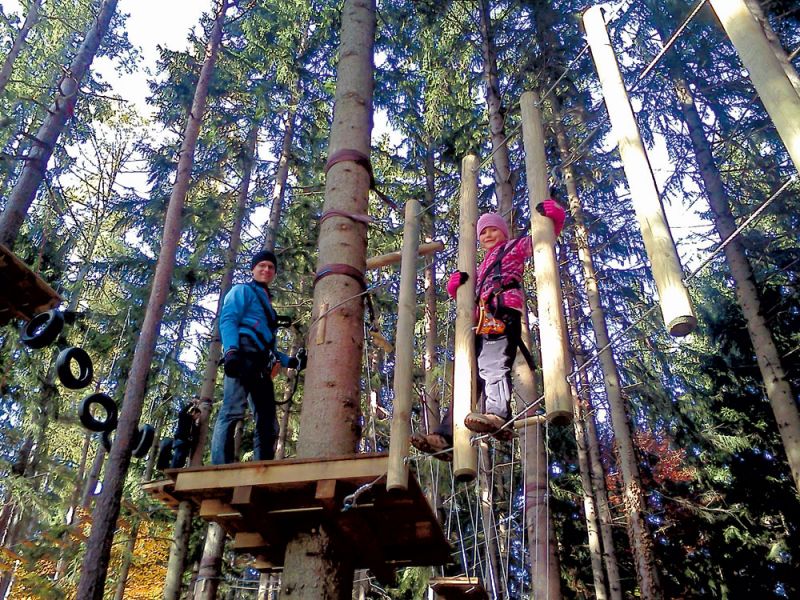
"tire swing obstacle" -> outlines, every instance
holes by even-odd
[[[143,490],[175,511],[181,501],[191,501],[202,519],[219,524],[233,539],[233,551],[254,556],[253,568],[263,572],[276,572],[282,570],[287,545],[297,531],[313,530],[323,523],[327,531],[334,531],[343,547],[351,551],[354,569],[368,569],[384,584],[393,584],[395,569],[413,566],[439,566],[451,561],[451,549],[435,514],[416,479],[408,474],[408,467],[401,457],[398,470],[395,449],[400,448],[403,455],[408,456],[408,436],[398,432],[397,424],[410,418],[412,383],[413,344],[404,338],[413,337],[416,258],[441,250],[444,246],[440,242],[418,245],[420,204],[414,201],[406,206],[406,230],[402,252],[373,257],[367,261],[367,269],[401,262],[401,304],[397,335],[397,364],[395,382],[395,409],[389,453],[363,454],[324,458],[276,460],[165,470],[166,479],[143,483]],[[322,315],[317,333],[324,336],[326,318]]]
[[[63,300],[49,285],[6,247],[0,244],[0,319],[0,325],[5,325],[16,317],[26,321],[20,331],[20,341],[31,350],[43,350],[57,341],[66,324],[65,313],[55,308]],[[111,434],[117,428],[118,408],[110,396],[96,391],[80,400],[78,416],[81,423],[87,430],[101,434],[101,441],[106,451],[110,452],[112,441]],[[60,383],[69,390],[84,389],[90,385],[94,376],[93,363],[88,353],[80,347],[70,346],[60,350],[55,360],[56,375]],[[140,458],[146,457],[155,435],[155,430],[150,424],[140,426],[133,443],[133,457]],[[95,405],[102,408],[105,415],[103,419],[95,418],[92,409]],[[73,370],[73,364],[77,366],[77,376]]]

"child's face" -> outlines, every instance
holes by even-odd
[[[496,227],[488,226],[481,231],[479,238],[480,244],[483,249],[488,251],[494,248],[498,244],[506,241],[506,237],[501,230]]]

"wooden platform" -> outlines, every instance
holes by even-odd
[[[0,244],[0,326],[5,325],[13,319],[18,318],[29,320],[38,313],[43,312],[55,307],[61,302],[61,298],[48,284],[7,248]]]
[[[200,517],[218,523],[234,538],[234,550],[251,554],[256,558],[254,567],[265,572],[282,568],[287,542],[299,531],[306,531],[323,524],[355,553],[355,568],[369,568],[381,582],[390,583],[394,578],[394,569],[399,567],[443,565],[450,561],[450,547],[430,506],[414,477],[410,476],[407,492],[387,492],[385,488],[389,457],[383,453],[323,459],[301,459],[251,462],[226,465],[166,470],[167,479],[145,483],[142,489],[174,509],[181,500],[189,500],[198,507]]]
[[[460,576],[458,577],[449,577],[433,578],[429,581],[429,585],[432,591],[434,591],[436,600],[457,600],[461,599],[478,600],[488,600],[489,597],[482,583],[475,577]]]

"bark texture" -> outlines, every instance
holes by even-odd
[[[39,16],[39,10],[43,0],[32,0],[24,21],[18,32],[16,37],[0,69],[0,96],[4,92],[13,70],[14,64],[23,47],[28,34],[38,20]]]
[[[110,553],[119,513],[124,481],[131,460],[132,440],[141,414],[146,383],[165,308],[176,260],[176,252],[182,226],[182,214],[185,198],[189,187],[196,143],[205,109],[209,86],[222,37],[222,26],[228,0],[221,0],[206,50],[206,55],[196,89],[192,107],[185,130],[178,164],[176,181],[168,204],[160,253],[141,333],[137,342],[118,426],[116,442],[112,447],[107,467],[103,492],[98,501],[76,596],[84,600],[102,600]]]
[[[12,249],[22,224],[45,174],[49,160],[68,119],[72,116],[79,92],[80,85],[86,75],[106,33],[117,7],[118,0],[104,0],[94,23],[88,31],[75,57],[59,83],[53,104],[49,108],[45,119],[34,138],[33,145],[24,161],[25,165],[8,199],[5,209],[0,217],[0,243]]]
[[[362,286],[353,276],[334,274],[317,280],[309,336],[311,340],[298,446],[298,458],[354,454],[360,435],[359,417],[361,361],[363,353],[363,313]],[[372,125],[373,51],[376,22],[375,0],[345,0],[341,15],[341,35],[334,112],[329,144],[329,158],[341,150],[355,150],[369,158]],[[298,531],[287,546],[281,593],[281,599],[350,599],[354,569],[347,548],[336,550],[333,538],[321,526],[318,531]],[[338,215],[324,220],[320,227],[318,273],[333,264],[347,265],[352,272],[363,274],[366,266],[366,226]],[[363,166],[352,160],[344,160],[331,166],[327,172],[324,211],[336,210],[359,215],[367,215],[370,175]]]

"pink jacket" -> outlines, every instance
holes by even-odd
[[[500,295],[504,306],[522,312],[525,306],[525,296],[522,287],[522,278],[526,260],[532,256],[532,241],[530,236],[526,236],[518,241],[503,257],[500,264],[501,284],[506,285],[513,281],[519,282],[520,287],[503,291]],[[515,240],[507,240],[504,244],[499,244],[489,252],[478,267],[476,286],[482,281],[481,290],[476,289],[476,293],[482,300],[487,300],[491,294],[494,288],[493,278],[496,274],[496,268],[492,268],[490,273],[486,273],[495,262],[503,247],[513,244]]]

